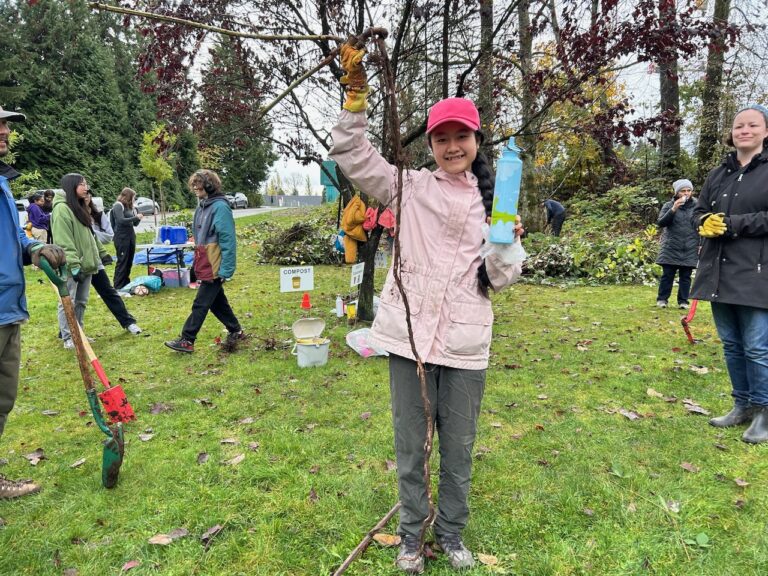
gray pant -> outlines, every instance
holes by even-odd
[[[67,288],[74,305],[75,316],[79,324],[83,326],[85,310],[88,302],[91,282],[91,275],[86,275],[80,283],[75,282],[70,275],[67,279]],[[58,321],[62,339],[65,341],[71,338],[71,334],[61,301],[58,305]]]
[[[434,526],[435,534],[461,533],[469,518],[468,497],[470,486],[473,447],[482,397],[484,392],[486,371],[457,369],[433,364],[426,364],[426,381],[432,416],[439,439],[440,466],[437,514]],[[417,536],[428,513],[428,507],[423,471],[426,424],[415,361],[391,354],[389,363],[391,396],[400,499],[401,503],[399,534]]]
[[[0,326],[0,437],[2,435],[7,418],[13,407],[17,396],[19,378],[21,349],[21,324],[16,324]]]

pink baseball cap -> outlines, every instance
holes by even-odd
[[[427,133],[431,133],[436,128],[442,124],[453,121],[461,123],[474,131],[480,130],[480,121],[479,112],[472,101],[464,98],[454,98],[445,98],[433,105],[429,112],[427,124]]]

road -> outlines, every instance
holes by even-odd
[[[237,218],[286,209],[279,207],[260,207],[258,208],[250,208],[233,210],[233,214],[234,218]],[[137,233],[141,232],[154,231],[156,230],[155,218],[157,218],[157,227],[162,225],[161,217],[158,213],[157,217],[146,214],[142,220],[136,228]],[[166,214],[169,218],[177,213],[170,212]]]

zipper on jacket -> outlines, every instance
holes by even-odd
[[[744,174],[742,173],[738,176],[737,182],[741,182]]]

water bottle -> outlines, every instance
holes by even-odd
[[[343,300],[340,295],[337,295],[336,301],[335,304],[335,310],[336,316],[340,318],[344,316],[344,307]]]
[[[515,144],[514,137],[510,137],[509,141],[502,151],[501,158],[497,161],[493,206],[491,220],[489,239],[491,243],[508,244],[513,243],[515,238],[514,228],[518,205],[522,172],[522,161],[519,155],[520,149]]]

